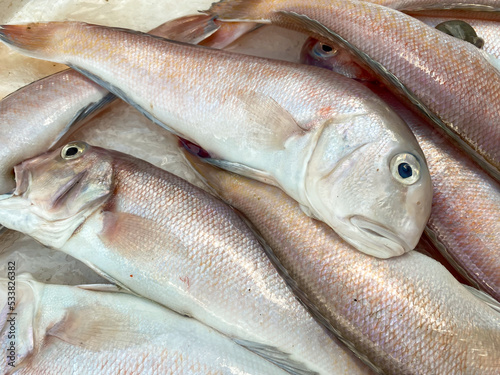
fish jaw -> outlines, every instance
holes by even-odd
[[[430,215],[432,200],[432,185],[425,159],[414,137],[399,117],[391,111],[374,106],[367,116],[374,116],[392,122],[395,130],[383,137],[374,137],[367,128],[365,115],[361,114],[347,121],[344,128],[343,136],[354,141],[346,143],[352,148],[333,150],[329,140],[334,128],[324,130],[320,136],[307,167],[305,182],[306,199],[312,215],[332,226],[341,237],[364,253],[381,258],[388,258],[401,255],[411,250],[416,246]],[[400,155],[411,157],[419,171],[418,179],[411,183],[402,182],[390,167],[392,162],[399,159]],[[364,197],[361,202],[358,197]],[[339,129],[337,125],[335,132]]]
[[[0,221],[5,227],[22,232],[31,236],[47,246],[58,248],[62,247],[73,234],[78,227],[109,197],[112,187],[112,166],[97,150],[89,150],[91,147],[87,145],[90,153],[87,158],[84,157],[66,160],[61,156],[61,152],[70,145],[83,144],[83,142],[72,142],[64,147],[28,160],[18,165],[14,169],[16,177],[16,189],[12,195],[0,200]],[[99,158],[104,163],[94,163]]]

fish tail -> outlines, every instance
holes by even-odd
[[[63,40],[68,31],[67,24],[60,22],[52,22],[48,23],[33,23],[21,25],[0,25],[0,40],[11,47],[34,57],[42,56],[51,50],[58,40]]]
[[[211,7],[207,12],[222,20],[232,20],[245,21],[250,20],[265,23],[269,23],[269,19],[272,11],[274,1],[252,0],[222,0],[216,3],[213,3]]]

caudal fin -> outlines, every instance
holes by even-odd
[[[61,34],[64,34],[66,29],[68,29],[68,23],[56,22],[52,22],[48,23],[33,23],[22,25],[0,25],[0,40],[11,47],[22,52],[32,56],[40,56],[45,51],[51,48],[57,40],[61,38]]]

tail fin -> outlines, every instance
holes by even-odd
[[[271,14],[275,9],[275,1],[251,0],[223,0],[212,4],[211,8],[206,12],[222,20],[254,21],[262,23],[270,23],[269,19]]]
[[[0,40],[11,47],[31,56],[35,57],[41,55],[39,54],[49,48],[53,45],[55,37],[68,29],[67,23],[57,22],[52,22],[48,23],[32,23],[24,25],[0,25]]]

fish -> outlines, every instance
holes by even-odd
[[[273,250],[275,256],[303,293],[300,298],[315,306],[326,321],[325,325],[363,359],[382,374],[497,374],[500,370],[500,314],[472,294],[439,263],[428,257],[415,251],[391,259],[381,260],[356,251],[325,224],[304,215],[297,203],[275,187],[215,168],[199,158],[187,155],[188,159],[218,196],[245,215]]]
[[[352,354],[325,331],[297,299],[273,266],[259,240],[241,218],[229,207],[203,190],[142,160],[114,151],[91,146],[84,142],[75,141],[55,150],[23,162],[15,167],[17,188],[12,197],[0,201],[0,224],[28,235],[45,245],[62,251],[76,258],[108,280],[136,294],[157,302],[183,315],[190,316],[213,328],[293,374],[363,374],[367,369]]]
[[[2,26],[0,39],[20,52],[39,58],[62,61],[99,83],[136,108],[153,121],[180,136],[200,146],[209,152],[213,163],[233,171],[279,186],[302,205],[304,211],[329,225],[346,240],[361,251],[377,257],[386,258],[400,255],[415,248],[430,213],[431,184],[423,155],[407,126],[375,96],[360,85],[323,69],[172,42],[131,31],[75,22],[55,22]]]
[[[297,0],[258,1],[224,0],[213,5],[209,13],[223,20],[247,20],[251,22],[265,22],[307,33],[324,43],[333,42],[347,48],[356,55],[357,61],[369,67],[387,86],[394,93],[401,96],[428,117],[489,173],[500,182],[500,125],[497,120],[497,115],[500,111],[500,60],[471,44],[453,37],[430,27],[410,16],[390,8],[362,1],[352,0],[318,0],[307,5]]]
[[[24,160],[35,156],[57,145],[68,132],[73,132],[87,120],[114,101],[116,97],[108,91],[74,70],[68,69],[44,78],[21,88],[0,101],[0,142],[3,146],[0,150],[0,194],[7,193],[15,187],[15,182],[13,178],[13,167]],[[213,22],[213,17],[206,15],[196,15],[169,21],[150,31],[151,35],[164,36],[191,43],[198,43],[211,36],[221,27]],[[229,43],[238,37],[226,30],[225,37],[219,44]],[[229,28],[230,24],[225,23],[225,29]]]
[[[238,345],[228,338],[193,319],[181,316],[150,301],[122,292],[116,286],[103,284],[73,286],[46,284],[36,281],[28,274],[20,274],[8,279],[0,279],[0,301],[2,309],[0,316],[2,358],[0,360],[0,368],[5,375],[38,374],[100,374],[104,375],[129,374],[253,374],[286,375],[284,371]],[[15,296],[10,300],[9,288],[13,284],[16,289]]]
[[[415,135],[425,155],[431,174],[434,188],[431,214],[424,232],[452,265],[474,286],[484,291],[500,302],[500,240],[498,235],[500,228],[498,217],[500,210],[500,184],[483,171],[462,152],[432,127],[429,123],[406,107],[392,94],[378,85],[366,83],[368,87],[378,95],[403,118]],[[308,60],[311,64],[320,61],[319,66],[336,69],[335,55],[327,57],[321,62],[321,57],[316,54],[316,60]],[[303,52],[305,56],[310,56],[314,53],[307,50],[321,42],[308,41]],[[349,57],[341,59],[343,64],[349,65]],[[361,74],[357,79],[362,79],[366,74]]]

